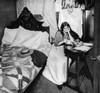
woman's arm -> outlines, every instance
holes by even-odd
[[[54,45],[55,44],[57,46],[61,43],[63,43],[63,38],[61,33],[59,32],[61,31],[57,31],[55,35]]]
[[[80,47],[78,46],[82,46],[83,45],[83,41],[82,40],[79,36],[78,34],[73,31],[70,31],[70,33],[74,39],[74,45]]]

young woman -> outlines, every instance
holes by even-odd
[[[75,46],[81,46],[83,44],[80,38],[77,33],[76,33],[72,30],[70,26],[67,22],[63,22],[61,26],[61,29],[56,33],[55,38],[55,45],[57,46],[63,44],[61,43],[71,44]]]
[[[74,40],[79,40],[79,36],[74,32],[71,30],[70,26],[67,22],[63,22],[65,23],[62,23],[61,27],[61,31],[59,31],[56,33],[54,45],[53,43],[52,48],[48,57],[47,62],[47,63],[43,72],[43,76],[47,78],[49,80],[55,84],[60,85],[62,85],[65,81],[66,83],[67,77],[67,57],[65,55],[64,51],[64,47],[63,45],[59,45],[63,43],[68,43],[70,40],[70,42],[74,42]],[[69,35],[68,37],[67,33],[68,31]]]

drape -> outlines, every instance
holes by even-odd
[[[43,26],[49,26],[50,28],[50,37],[54,37],[57,30],[57,24],[56,20],[55,9],[54,0],[17,0],[16,7],[17,5],[17,18],[19,16],[24,7],[28,7],[28,8],[34,16],[34,14],[41,14],[43,17],[43,22],[44,20]]]
[[[55,7],[54,0],[45,0],[44,9],[43,13],[44,15],[44,22],[45,20],[46,24],[49,24],[50,28],[50,32],[51,30],[50,35],[51,37],[55,37],[55,33],[57,32],[57,25],[56,18]]]

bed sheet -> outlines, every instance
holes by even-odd
[[[25,47],[29,47],[27,48],[38,50],[42,52],[48,56],[51,49],[51,45],[49,41],[49,34],[45,31],[46,32],[37,31],[27,30],[20,26],[19,27],[17,30],[12,29],[14,30],[6,29],[5,28],[4,35],[2,41],[2,46],[5,44],[9,44],[10,46],[11,47],[16,46]]]
[[[17,55],[23,48],[27,48],[33,50],[33,51],[36,50],[41,52],[47,56],[48,56],[51,49],[51,44],[49,42],[49,36],[47,32],[35,31],[33,31],[27,30],[20,26],[18,29],[12,29],[14,30],[9,29],[5,29],[4,35],[2,41],[2,45],[0,49],[0,58],[2,59],[0,63],[0,92],[3,93],[22,93],[34,79],[40,71],[42,68],[43,67],[39,67],[35,66],[31,56],[29,55],[28,55],[24,57],[20,57]],[[10,34],[11,33],[13,34]]]
[[[30,55],[28,55],[24,57],[19,57],[18,54],[23,48],[24,47],[11,47],[13,48],[9,48],[3,49],[3,52],[1,58],[2,58],[0,64],[0,92],[3,93],[22,93],[35,78],[38,74],[42,68],[40,67],[35,66]]]

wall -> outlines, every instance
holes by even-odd
[[[16,0],[0,0],[0,41],[1,41],[2,36],[3,34],[4,28],[8,23],[9,25],[10,21],[12,21],[16,19]],[[0,43],[1,43],[2,42],[0,42]]]

